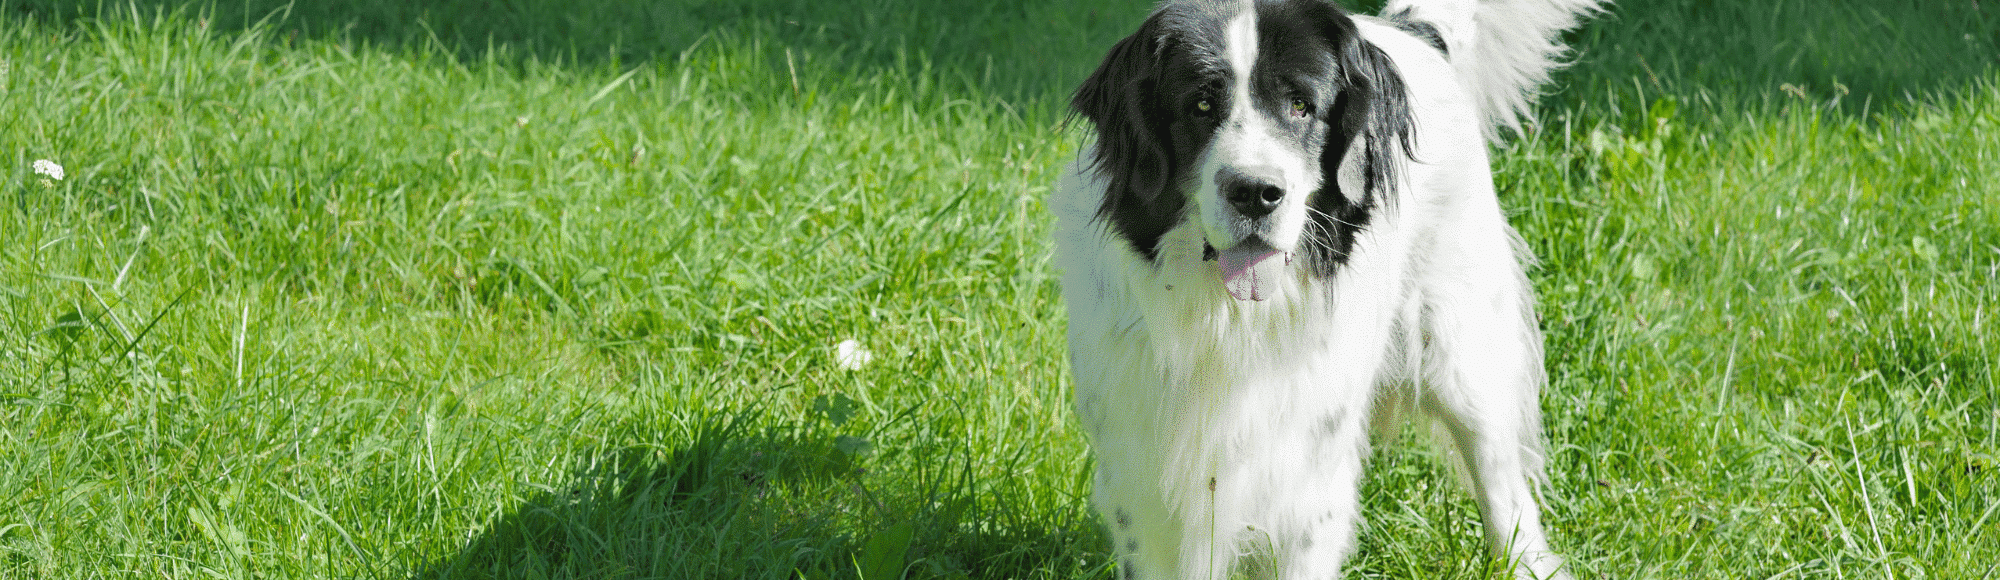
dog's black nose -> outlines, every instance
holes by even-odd
[[[1283,199],[1285,193],[1276,184],[1273,178],[1253,174],[1229,168],[1220,170],[1216,178],[1219,191],[1237,212],[1247,218],[1257,218],[1271,213]]]

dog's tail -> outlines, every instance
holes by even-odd
[[[1472,95],[1485,122],[1484,131],[1489,139],[1498,139],[1501,126],[1518,132],[1524,119],[1532,120],[1532,103],[1540,86],[1548,81],[1566,51],[1558,35],[1577,25],[1581,17],[1600,11],[1609,0],[1389,0],[1382,13],[1386,18],[1425,23],[1435,28],[1445,46],[1457,74]]]

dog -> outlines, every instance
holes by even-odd
[[[1324,0],[1168,1],[1114,47],[1070,101],[1095,140],[1066,169],[1051,198],[1078,413],[1096,457],[1092,501],[1109,530],[1121,578],[1225,578],[1234,571],[1265,570],[1283,578],[1336,578],[1356,543],[1361,475],[1375,434],[1404,415],[1427,419],[1455,457],[1480,507],[1488,543],[1524,580],[1572,577],[1546,539],[1536,495],[1544,462],[1538,395],[1545,380],[1539,330],[1524,266],[1531,258],[1497,204],[1486,144],[1520,125],[1564,50],[1557,35],[1603,7],[1600,0],[1391,0],[1379,16],[1356,15]]]

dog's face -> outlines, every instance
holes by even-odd
[[[1173,3],[1162,7],[1131,36],[1118,43],[1078,91],[1071,105],[1097,128],[1096,167],[1110,183],[1099,215],[1146,260],[1159,261],[1158,243],[1170,230],[1197,227],[1231,294],[1238,299],[1261,299],[1283,268],[1304,267],[1328,276],[1342,263],[1393,176],[1392,143],[1408,149],[1409,115],[1402,83],[1385,53],[1361,39],[1353,21],[1337,7],[1321,0],[1247,1]]]

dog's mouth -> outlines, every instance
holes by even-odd
[[[1241,301],[1262,301],[1274,295],[1277,284],[1283,273],[1283,267],[1290,264],[1291,253],[1274,248],[1260,238],[1254,236],[1243,240],[1226,250],[1217,250],[1212,244],[1204,243],[1204,259],[1218,261],[1221,279],[1225,288],[1232,298]]]

